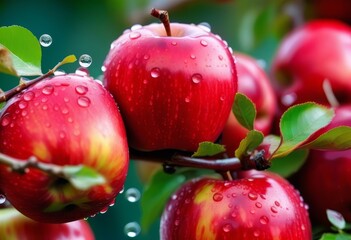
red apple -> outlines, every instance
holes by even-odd
[[[285,37],[278,49],[272,64],[272,73],[282,112],[291,105],[308,101],[314,101],[319,103],[328,105],[329,103],[322,86],[324,80],[328,80],[337,99],[340,103],[351,102],[351,97],[350,93],[351,89],[351,28],[347,25],[341,22],[330,20],[314,20],[298,28]]]
[[[310,207],[310,211],[311,217],[315,222],[329,225],[326,214],[326,210],[329,209],[335,210],[341,213],[347,221],[351,221],[351,195],[348,190],[351,189],[351,150],[340,151],[320,150],[311,150],[306,162],[296,175],[292,177],[293,181]],[[315,134],[322,133],[334,127],[341,126],[351,126],[351,105],[346,105],[335,109],[335,116],[331,123],[326,127]]]
[[[80,240],[94,240],[95,238],[92,230],[87,222],[83,220],[74,221],[69,223],[55,224],[42,223],[36,222],[26,217],[13,208],[0,209],[0,239],[9,239],[32,240],[48,240],[46,239],[55,240],[69,239]]]
[[[260,131],[264,134],[270,133],[272,126],[274,117],[276,113],[277,104],[276,101],[276,97],[272,86],[270,80],[265,72],[255,59],[243,53],[236,52],[234,55],[236,59],[236,64],[238,76],[238,92],[242,93],[249,97],[256,107],[257,113],[254,125],[255,129]],[[226,149],[229,156],[232,157],[240,142],[247,134],[248,130],[240,125],[240,124],[236,119],[233,113],[231,113],[225,126],[222,135],[222,144],[226,145]]]
[[[165,149],[175,149],[189,151],[195,151],[199,143],[205,141],[216,141],[222,131],[231,109],[237,88],[237,80],[234,60],[226,43],[204,27],[190,24],[171,23],[170,27],[172,32],[172,36],[167,36],[164,26],[160,24],[152,24],[145,26],[136,26],[126,32],[112,43],[110,51],[104,63],[106,70],[104,74],[104,83],[107,89],[112,93],[119,105],[121,113],[126,125],[129,146],[138,150],[149,151]]]
[[[318,18],[337,19],[351,23],[351,16],[350,12],[351,6],[351,2],[348,0],[337,0],[333,1],[327,0],[309,0],[308,3],[309,10],[311,10],[314,18]]]
[[[306,206],[299,194],[286,180],[279,176],[269,172],[265,172],[247,171],[249,172],[239,172],[238,179],[231,181],[204,178],[191,181],[182,186],[171,198],[165,209],[161,219],[161,240],[186,239],[219,239],[223,240],[228,239],[244,239],[246,240],[257,239],[263,240],[268,239],[274,239],[305,240],[312,239],[311,227]]]
[[[11,171],[7,166],[0,166],[0,187],[13,206],[26,216],[40,222],[66,222],[84,218],[107,208],[122,188],[126,177],[129,160],[127,141],[123,122],[114,99],[102,85],[90,77],[70,74],[46,79],[32,86],[10,99],[0,115],[0,152],[16,158],[25,160],[32,156],[37,157],[39,161],[59,165],[79,165],[83,164],[94,169],[105,178],[106,184],[95,186],[85,191],[76,189],[64,179],[51,176],[37,169],[29,169],[24,175]]]

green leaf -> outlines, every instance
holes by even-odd
[[[256,109],[253,103],[248,97],[243,94],[239,93],[236,93],[234,103],[232,109],[234,115],[240,124],[244,127],[249,130],[253,130],[254,128],[254,123],[256,116]]]
[[[223,145],[217,144],[210,142],[201,142],[197,150],[192,156],[193,157],[198,157],[213,156],[226,151],[225,146]]]
[[[272,156],[276,150],[277,150],[280,145],[281,141],[281,138],[279,136],[275,135],[269,135],[265,136],[261,145],[263,149],[268,150],[268,156]]]
[[[272,160],[272,164],[270,168],[267,170],[274,172],[275,172],[282,176],[286,178],[290,176],[299,170],[305,162],[308,156],[308,150],[306,149],[298,149],[283,157],[275,158]]]
[[[334,110],[311,102],[306,102],[308,103],[299,104],[292,107],[287,110],[282,116],[280,122],[280,128],[282,140],[281,144],[275,153],[273,157],[280,157],[284,156],[288,154],[300,146],[314,133],[323,127],[330,123],[330,122],[334,116]]]
[[[327,217],[330,223],[337,228],[337,229],[342,230],[345,228],[346,224],[346,222],[344,218],[341,213],[338,212],[333,210],[327,209],[326,211]]]
[[[350,234],[342,233],[324,233],[320,239],[321,240],[351,240],[351,236]]]
[[[13,25],[15,26],[4,27],[0,27],[0,71],[9,74],[20,76],[29,76],[40,75],[42,74],[41,69],[41,47],[37,38],[27,29],[23,27]]]
[[[81,190],[87,190],[92,187],[98,185],[104,184],[106,181],[106,179],[94,169],[83,165],[79,165],[77,166],[64,166],[63,168],[63,172],[65,177],[76,189]]]
[[[311,142],[308,143],[303,145],[302,147],[307,148],[314,149],[318,149],[339,150],[343,150],[350,149],[351,147],[351,127],[345,126],[340,126],[332,129],[323,134],[322,134],[316,139]]]
[[[244,139],[242,139],[238,147],[235,152],[235,156],[240,159],[241,158],[249,152],[252,151],[258,147],[262,142],[264,138],[264,136],[261,131],[252,130],[250,131],[249,131]]]
[[[146,185],[141,199],[141,208],[142,212],[141,219],[141,226],[144,231],[148,231],[149,227],[160,217],[165,206],[172,194],[184,183],[188,180],[206,174],[213,174],[213,171],[186,168],[182,168],[173,174],[169,174],[165,173],[161,170],[156,173],[151,180],[149,185]]]
[[[156,173],[151,180],[150,184],[146,186],[144,192],[142,196],[141,203],[142,212],[141,225],[143,230],[147,231],[152,224],[162,213],[163,209],[169,198],[172,194],[180,185],[186,181],[186,177],[184,175],[176,174],[166,174],[161,170]]]

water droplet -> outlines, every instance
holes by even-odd
[[[259,231],[254,231],[253,233],[254,237],[259,237],[260,235]]]
[[[278,208],[280,205],[281,204],[277,201],[275,201],[275,204]]]
[[[228,224],[224,224],[222,230],[223,228],[223,231],[227,233],[231,231],[233,228],[231,224],[227,223]]]
[[[129,38],[133,40],[136,39],[138,39],[141,35],[141,33],[139,32],[132,32],[129,34]]]
[[[67,74],[65,72],[65,71],[58,69],[54,72],[55,77],[56,76],[59,76]]]
[[[80,67],[76,69],[75,74],[76,74],[80,76],[88,76],[89,74],[89,70],[85,67]]]
[[[69,109],[67,107],[63,107],[61,110],[61,113],[65,115],[69,113]]]
[[[213,200],[217,202],[221,201],[223,199],[223,195],[220,193],[215,193],[213,196]]]
[[[256,202],[255,205],[257,208],[261,208],[262,206],[262,204],[260,202]]]
[[[199,27],[205,31],[207,32],[211,32],[211,28],[210,24],[206,22],[201,22],[203,23],[198,24],[198,28]]]
[[[48,109],[48,106],[46,104],[42,106],[42,108],[44,111]]]
[[[107,212],[108,211],[108,207],[106,207],[99,211],[101,213],[99,214],[103,214]]]
[[[273,213],[278,213],[278,211],[276,207],[274,205],[273,207],[272,205],[271,210]]]
[[[220,98],[220,102],[221,100],[223,102],[225,99],[224,95],[223,97],[222,95]]]
[[[66,135],[62,130],[59,134],[59,136],[61,139],[65,138]]]
[[[177,218],[174,223],[175,226],[178,226],[180,222],[179,218],[178,220]]]
[[[130,188],[126,191],[125,195],[126,199],[130,202],[135,202],[139,200],[140,198],[140,194],[141,196],[140,191],[136,188]]]
[[[154,78],[158,78],[160,75],[160,69],[156,67],[152,69],[151,72],[151,77]]]
[[[290,93],[285,95],[284,94],[281,98],[281,101],[283,105],[288,106],[292,105],[295,101],[296,101],[297,97],[296,93]]]
[[[75,87],[76,94],[77,93],[81,95],[83,95],[87,93],[88,92],[88,88],[87,87],[82,85],[79,85]]]
[[[109,206],[112,207],[115,205],[115,199],[114,199],[110,202]]]
[[[105,72],[106,70],[106,66],[102,66],[101,69],[102,72]]]
[[[23,95],[23,99],[26,101],[30,101],[34,98],[35,94],[33,92],[29,91],[27,92]]]
[[[137,236],[137,234],[138,236],[141,230],[140,225],[136,222],[131,222],[127,224],[126,224],[124,228],[124,231],[127,236],[133,238]]]
[[[6,113],[3,117],[1,121],[1,125],[4,127],[10,124],[11,120],[9,114],[10,113]]]
[[[45,95],[49,95],[53,93],[54,89],[55,88],[51,85],[47,85],[42,89],[42,93]]]
[[[143,81],[143,84],[147,84],[148,82],[147,78],[146,80],[145,78]]]
[[[200,83],[202,79],[202,75],[198,73],[194,73],[196,74],[193,74],[191,78],[192,82],[196,84]]]
[[[234,218],[238,217],[237,216],[237,213],[235,212],[234,212],[230,215]]]
[[[48,34],[44,34],[40,36],[39,41],[41,45],[41,46],[45,47],[49,47],[52,43],[52,37]]]
[[[64,102],[67,102],[65,103],[69,102],[69,98],[65,97],[63,98]]]
[[[85,108],[86,106],[87,108],[90,104],[90,99],[88,97],[84,96],[80,96],[77,101],[78,105]]]
[[[191,54],[190,57],[192,59],[196,59],[196,56],[193,54]]]
[[[172,46],[176,46],[177,44],[177,42],[173,41],[171,43]]]
[[[251,191],[248,195],[248,198],[251,200],[255,200],[259,197],[258,196],[256,193],[252,192]]]
[[[21,116],[25,117],[28,113],[26,110],[24,110],[21,112]]]
[[[27,107],[27,102],[23,101],[20,101],[18,105],[19,109],[23,109]]]
[[[133,31],[138,30],[142,28],[142,25],[138,24],[136,24],[132,26],[131,29]]]
[[[260,219],[260,223],[264,225],[268,224],[269,220],[267,216],[261,216]]]
[[[148,54],[144,55],[143,59],[144,57],[144,60],[148,60],[150,57],[150,55],[146,55]]]
[[[119,192],[119,194],[122,194],[124,191],[124,186],[122,186],[122,188]]]
[[[304,226],[302,223],[301,228],[301,230],[304,231],[306,230],[305,224]]]
[[[4,204],[6,201],[6,196],[4,194],[0,194],[0,204]]]
[[[187,97],[183,100],[187,103],[191,102],[190,101],[190,98],[188,97]]]
[[[223,56],[222,55],[218,55],[219,60],[223,61],[221,60],[223,60]]]
[[[205,47],[208,46],[208,45],[207,41],[203,40],[202,41],[201,39],[200,44]]]
[[[67,120],[69,123],[72,123],[73,121],[72,117],[68,117]]]
[[[87,54],[84,54],[80,56],[79,60],[79,64],[81,67],[85,67],[85,68],[89,67],[92,63],[92,58],[91,56]]]

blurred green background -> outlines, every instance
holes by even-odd
[[[124,29],[129,28],[135,24],[145,24],[158,21],[149,15],[150,8],[154,7],[169,10],[171,22],[198,23],[205,22],[209,23],[213,32],[220,35],[236,51],[244,52],[264,61],[267,71],[277,45],[283,36],[292,28],[302,23],[309,15],[305,13],[306,5],[301,1],[267,0],[226,0],[130,0],[126,1],[118,0],[83,1],[79,0],[70,1],[66,0],[37,1],[19,0],[0,0],[0,26],[19,25],[25,27],[31,31],[39,38],[42,34],[48,34],[52,36],[53,42],[50,47],[42,49],[42,69],[44,73],[54,66],[64,57],[70,54],[74,54],[78,57],[83,54],[92,56],[93,62],[89,69],[91,75],[96,78],[102,75],[101,67],[110,47],[111,42],[121,35]],[[135,202],[129,202],[126,197],[127,188],[137,188],[142,192],[142,185],[136,173],[134,164],[132,160],[124,192],[117,197],[115,206],[111,207],[107,212],[88,219],[95,233],[97,240],[108,239],[129,239],[124,230],[125,225],[131,222],[140,222],[140,200]],[[143,231],[132,239],[158,240],[158,223],[155,223],[147,233]],[[4,91],[18,84],[18,79],[0,74],[0,86]],[[66,65],[61,69],[67,72],[73,72],[79,66],[77,62],[70,65]]]

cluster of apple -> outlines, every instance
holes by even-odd
[[[230,158],[237,156],[236,149],[242,148],[243,141],[251,132],[232,112],[232,107],[238,92],[246,95],[255,105],[257,112],[253,128],[262,135],[268,135],[278,129],[276,122],[287,109],[295,104],[312,101],[328,106],[332,103],[336,115],[329,124],[310,137],[315,139],[329,130],[339,126],[351,126],[349,96],[351,85],[349,81],[351,40],[351,29],[342,23],[329,21],[317,21],[306,24],[288,35],[279,48],[272,65],[272,82],[256,60],[242,53],[233,52],[226,42],[204,25],[169,23],[166,12],[153,9],[152,14],[162,20],[164,24],[136,25],[126,31],[113,43],[104,63],[104,86],[86,74],[67,74],[45,78],[18,91],[7,102],[0,115],[0,152],[17,160],[33,162],[21,171],[7,165],[0,165],[0,190],[13,207],[32,220],[21,216],[23,222],[34,225],[34,220],[53,228],[60,226],[66,237],[72,236],[88,239],[92,238],[88,227],[80,220],[105,210],[111,205],[122,188],[127,174],[130,151],[149,154],[164,152],[182,154],[186,157],[197,150],[201,142],[219,143],[226,147],[225,155]],[[256,165],[244,166],[234,169],[221,169],[222,177],[200,177],[183,184],[171,197],[162,214],[160,235],[161,239],[312,239],[312,228],[309,211],[314,221],[326,222],[326,209],[332,209],[340,212],[347,220],[351,221],[350,204],[351,198],[345,190],[350,186],[348,151],[329,151],[311,150],[307,162],[292,179],[302,195],[283,176],[267,171],[255,171]],[[101,175],[101,182],[88,187],[72,185],[77,179],[66,176],[76,169],[69,168],[59,172],[54,168],[44,171],[35,167],[40,163],[58,166],[87,166]],[[266,158],[265,152],[252,149],[239,155],[249,158]],[[182,163],[173,158],[165,160],[167,169],[171,172]],[[7,209],[0,221],[6,221],[7,217],[19,217],[18,212]],[[203,166],[207,163],[194,160],[193,165]],[[78,229],[88,234],[85,238]],[[8,235],[11,229],[4,229]],[[54,226],[48,223],[61,223]],[[306,199],[309,209],[302,198]]]

